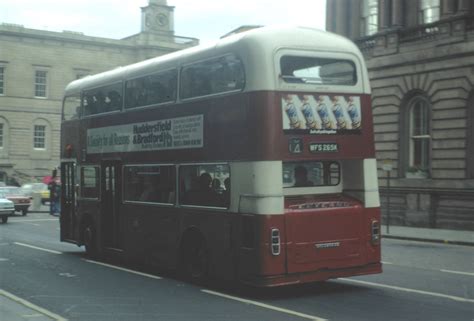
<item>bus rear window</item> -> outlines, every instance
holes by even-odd
[[[286,188],[301,187],[324,186],[335,186],[339,184],[340,180],[340,167],[339,163],[331,161],[319,161],[315,162],[283,162],[283,187]]]
[[[351,86],[357,84],[357,76],[355,64],[351,61],[347,60],[309,57],[295,56],[283,56],[280,61],[281,75],[282,79],[288,83],[302,83],[328,85],[342,85]]]

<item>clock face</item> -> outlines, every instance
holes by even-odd
[[[156,16],[156,21],[159,26],[164,26],[168,25],[168,17],[164,14],[161,13]]]
[[[148,29],[153,30],[159,31],[160,30],[167,29],[169,25],[169,20],[168,15],[164,13],[148,12],[145,16],[145,24]]]

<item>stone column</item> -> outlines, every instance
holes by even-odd
[[[441,5],[441,18],[446,18],[455,14],[455,1],[453,0],[442,0]]]
[[[458,0],[458,13],[461,14],[469,13],[473,8],[472,0]]]
[[[419,5],[418,1],[407,0],[404,5],[405,5],[404,9],[405,17],[405,27],[414,27],[418,26],[419,20]]]
[[[358,38],[362,36],[361,33],[361,0],[352,0],[352,12],[350,12],[351,17],[350,32],[349,37],[353,40]]]
[[[344,0],[334,0],[336,3],[335,11],[332,19],[336,19],[336,28],[335,32],[341,35],[346,36],[347,24],[347,10],[346,1]]]
[[[335,26],[335,20],[334,22],[335,16],[335,9],[334,11],[335,5],[335,0],[327,0],[326,7],[326,30],[332,32],[336,32],[335,28],[332,26]]]
[[[379,0],[379,14],[378,12],[379,18],[379,23],[380,29],[387,29],[391,27],[391,12],[390,1],[388,0]]]
[[[391,16],[392,20],[392,26],[397,27],[401,27],[404,25],[403,16],[403,0],[392,0]]]

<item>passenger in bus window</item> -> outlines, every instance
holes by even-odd
[[[108,96],[109,100],[107,104],[106,109],[108,111],[113,111],[120,110],[121,108],[121,97],[119,93],[117,91],[113,90],[108,93]]]
[[[305,187],[312,186],[315,184],[309,180],[308,179],[308,173],[307,169],[303,166],[296,166],[294,170],[294,172],[295,182],[294,187]]]
[[[200,187],[199,185],[200,190],[199,197],[199,204],[201,205],[205,205],[209,206],[216,205],[217,201],[217,193],[213,190],[211,185],[212,183],[212,178],[210,174],[206,172],[201,174],[199,181]]]
[[[159,201],[159,197],[158,193],[157,188],[159,181],[157,176],[145,176],[143,182],[142,188],[142,192],[139,198],[139,201],[150,202],[155,201]]]
[[[223,189],[222,189],[220,180],[216,178],[215,177],[212,181],[211,185],[213,190],[217,193],[219,194],[221,193]]]
[[[224,180],[224,184],[225,188],[223,191],[222,196],[222,205],[225,207],[229,207],[230,201],[230,177],[228,177]]]
[[[187,194],[185,198],[185,203],[190,205],[211,206],[218,206],[219,201],[218,194],[211,188],[212,178],[210,174],[205,172],[199,176],[196,187],[190,189],[186,194]]]
[[[97,113],[95,102],[93,95],[90,95],[90,94],[86,96],[85,103],[85,115],[92,115]]]
[[[101,113],[105,111],[106,111],[106,97],[102,91],[98,91],[94,96],[96,109],[96,113]]]

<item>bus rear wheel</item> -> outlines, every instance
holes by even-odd
[[[206,281],[208,277],[209,267],[209,252],[205,240],[201,237],[191,237],[185,244],[182,253],[182,270],[185,277],[187,279],[194,283],[202,283]]]

